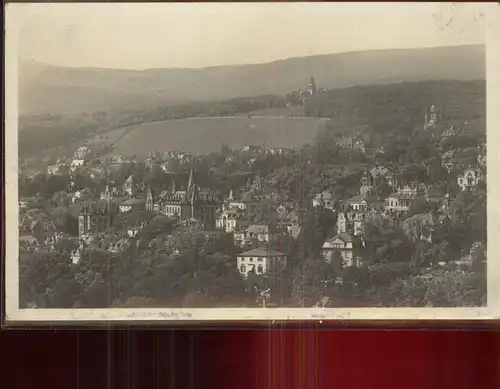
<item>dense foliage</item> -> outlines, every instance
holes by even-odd
[[[305,107],[307,114],[331,117],[329,124],[319,133],[315,142],[291,153],[280,155],[268,155],[258,152],[246,154],[223,145],[220,152],[198,157],[189,164],[176,166],[173,173],[166,174],[158,170],[148,171],[138,164],[114,173],[113,179],[120,183],[130,174],[159,190],[169,185],[172,180],[185,181],[190,168],[196,166],[197,182],[225,197],[231,188],[247,192],[249,181],[261,179],[259,207],[248,217],[255,223],[272,223],[273,209],[283,203],[292,203],[299,216],[302,231],[297,239],[286,236],[270,242],[270,247],[288,254],[288,266],[283,274],[266,278],[253,275],[244,281],[235,267],[235,255],[244,249],[235,246],[230,235],[207,239],[200,231],[174,228],[170,221],[149,214],[148,225],[137,238],[137,243],[121,254],[114,254],[100,250],[84,250],[81,261],[74,266],[65,253],[22,253],[20,260],[22,302],[46,307],[67,306],[99,307],[106,306],[217,306],[261,304],[265,290],[272,290],[267,302],[312,306],[326,296],[334,306],[342,299],[355,299],[367,305],[402,306],[467,306],[484,304],[486,272],[482,268],[485,258],[477,256],[467,270],[451,264],[461,260],[475,242],[486,242],[486,188],[484,182],[473,192],[458,190],[456,176],[464,170],[445,171],[441,163],[442,153],[457,149],[477,154],[478,146],[485,141],[485,82],[425,82],[385,86],[358,87],[323,93],[307,101]],[[338,253],[334,255],[333,263],[325,263],[321,253],[322,243],[335,232],[336,214],[327,209],[311,207],[312,196],[323,190],[330,190],[338,201],[357,195],[362,172],[375,165],[388,166],[395,171],[395,181],[421,183],[451,196],[445,220],[438,225],[434,222],[437,206],[431,203],[416,202],[405,217],[397,221],[380,217],[368,218],[364,230],[364,267],[340,269]],[[40,195],[43,209],[51,215],[60,229],[71,235],[76,235],[74,214],[66,194],[69,177],[40,175],[33,179],[20,182],[20,192],[25,196]],[[237,99],[215,105],[210,103],[129,116],[123,113],[124,122],[114,122],[104,115],[100,126],[120,126],[143,121],[202,115],[232,115],[282,103],[280,98],[264,97],[252,99]],[[440,126],[432,131],[423,131],[423,118],[432,98],[442,109]],[[76,179],[77,190],[85,188],[96,194],[103,190],[105,182],[91,182],[83,176]],[[467,122],[467,136],[442,137],[441,132],[453,125],[459,126]],[[341,138],[363,136],[365,150],[341,146]],[[379,197],[389,196],[391,189],[385,180],[377,179],[373,187]],[[429,223],[434,223],[431,242],[420,239]],[[116,229],[131,223],[132,218],[117,222]]]

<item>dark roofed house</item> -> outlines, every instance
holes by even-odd
[[[250,240],[256,239],[260,242],[268,242],[283,233],[283,229],[279,226],[273,224],[269,225],[263,224],[261,225],[255,224],[249,226],[246,231],[245,237],[247,241],[252,241]]]
[[[251,271],[258,275],[263,275],[269,272],[282,269],[286,267],[286,256],[284,253],[272,250],[265,247],[260,247],[238,254],[237,257],[237,267],[239,272],[246,278]]]
[[[140,210],[145,210],[146,204],[146,200],[142,199],[129,199],[124,201],[119,204],[119,208],[120,212],[129,212],[133,210],[142,211]]]

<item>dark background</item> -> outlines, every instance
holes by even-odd
[[[454,330],[439,331],[377,330],[328,330],[322,331],[277,329],[271,330],[118,330],[91,329],[85,330],[3,330],[0,335],[2,387],[8,389],[40,389],[49,388],[106,389],[159,388],[192,389],[196,388],[239,389],[379,388],[422,389],[500,388],[499,339],[497,332]]]

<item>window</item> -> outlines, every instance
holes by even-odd
[[[253,258],[249,258],[249,262],[253,262]]]
[[[257,258],[258,262],[262,262],[263,260],[263,258],[258,258],[258,260]]]
[[[259,274],[263,273],[263,267],[262,265],[258,265],[257,269],[257,273]]]
[[[240,267],[240,271],[241,273],[245,273],[246,272],[246,268],[245,264],[241,264]]]

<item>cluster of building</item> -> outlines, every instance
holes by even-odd
[[[358,195],[345,200],[335,198],[334,192],[324,191],[316,195],[313,199],[313,207],[322,207],[337,213],[336,234],[325,242],[323,246],[323,252],[326,260],[331,262],[334,251],[338,251],[342,259],[341,267],[360,266],[363,262],[363,250],[365,246],[363,239],[366,220],[376,216],[387,218],[397,223],[404,217],[416,202],[432,203],[437,205],[436,224],[442,224],[449,216],[449,211],[452,200],[449,193],[442,193],[422,184],[414,183],[399,183],[395,178],[395,174],[385,167],[376,167],[365,170],[361,178]],[[456,175],[457,185],[461,191],[475,191],[484,176],[479,168],[468,168]],[[373,192],[375,180],[382,178],[393,191],[387,198],[380,198]],[[432,225],[430,230],[421,236],[422,240],[431,241]]]
[[[236,197],[231,190],[228,197],[224,199],[213,191],[202,188],[195,182],[194,171],[191,169],[187,186],[178,188],[173,180],[170,187],[157,192],[143,183],[136,183],[132,174],[121,184],[109,183],[102,192],[98,199],[76,200],[76,205],[79,205],[78,226],[78,238],[73,239],[76,243],[71,250],[70,254],[74,263],[78,263],[83,248],[97,248],[115,253],[125,250],[132,244],[137,244],[136,237],[147,224],[144,220],[137,220],[134,224],[129,224],[119,233],[113,230],[114,222],[123,214],[129,214],[134,211],[146,211],[163,215],[180,222],[195,222],[204,230],[232,234],[237,245],[244,247],[271,253],[265,248],[274,238],[285,235],[298,236],[300,229],[297,217],[292,209],[282,206],[277,209],[275,222],[266,224],[252,224],[248,216],[256,211],[263,196],[254,193],[261,185],[258,177],[248,185],[248,189],[242,196]],[[265,273],[271,266],[269,261],[262,264]],[[250,265],[238,269],[245,269],[244,276],[250,271]],[[277,255],[272,251],[272,257],[286,258],[284,254]],[[245,258],[245,252],[238,257]],[[260,266],[254,270],[260,272]]]
[[[262,192],[261,178],[257,176],[242,192],[236,195],[232,190],[226,194],[200,187],[191,168],[187,185],[182,186],[173,181],[166,187],[155,189],[143,182],[137,182],[132,174],[122,183],[109,182],[97,199],[84,190],[71,193],[71,203],[79,205],[78,224],[78,236],[69,249],[73,262],[78,263],[84,248],[93,247],[116,253],[125,250],[133,244],[137,245],[137,238],[148,223],[142,219],[128,224],[123,232],[113,231],[114,221],[122,214],[140,211],[160,214],[183,223],[195,223],[204,231],[231,234],[236,245],[247,250],[237,256],[236,267],[245,278],[249,273],[264,274],[286,266],[287,254],[269,249],[270,243],[281,237],[288,236],[298,240],[302,229],[298,205],[289,201],[279,201],[274,213],[264,222],[254,220],[262,200],[269,200],[273,196]],[[362,173],[357,195],[347,199],[337,198],[334,192],[325,189],[312,199],[312,207],[329,210],[336,214],[335,234],[327,239],[322,247],[324,257],[327,262],[339,261],[338,267],[363,266],[363,256],[366,244],[363,239],[366,221],[375,216],[400,221],[417,201],[438,204],[439,223],[446,217],[451,201],[449,193],[440,193],[420,183],[409,183],[398,180],[394,169],[383,166],[373,166]],[[58,250],[58,241],[69,238],[58,232],[48,215],[35,217],[27,211],[34,200],[21,199],[19,203],[21,217],[19,224],[21,246],[28,250]],[[461,191],[474,191],[485,177],[481,169],[486,165],[485,146],[479,146],[473,161],[460,155],[461,150],[443,154],[442,164],[450,174],[456,174],[456,182]],[[92,150],[87,147],[79,147],[69,164],[61,160],[47,168],[47,174],[54,175],[86,171],[90,179],[107,177],[109,171],[138,161],[121,157],[111,157],[99,164],[91,164]],[[146,170],[157,168],[166,173],[174,173],[173,164],[192,165],[194,156],[188,154],[169,152],[162,155],[153,151],[145,161]],[[340,146],[365,151],[365,136],[360,133],[339,140]],[[238,152],[251,156],[258,154],[286,154],[286,149],[264,149],[257,147],[247,146]],[[433,104],[425,116],[424,130],[436,127],[440,116]],[[393,192],[383,198],[379,197],[374,188],[381,179]],[[313,78],[307,91],[300,90],[300,96],[313,96],[318,92]],[[451,128],[446,136],[460,136],[464,131]],[[430,241],[430,234],[422,234],[421,239]],[[146,242],[146,246],[153,247],[151,242]]]

